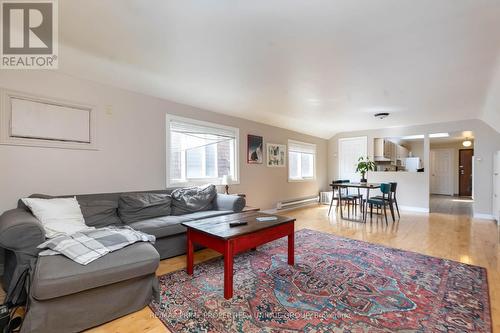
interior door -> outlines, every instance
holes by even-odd
[[[430,153],[430,162],[431,176],[430,185],[432,194],[453,195],[453,149],[433,149]]]
[[[459,152],[459,196],[472,196],[472,167],[473,149],[460,149]]]
[[[359,157],[363,156],[367,156],[367,137],[355,137],[353,138],[343,138],[339,139],[338,144],[339,175],[339,179],[349,180],[352,182],[360,182],[361,175],[356,173],[356,167]]]

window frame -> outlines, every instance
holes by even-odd
[[[231,184],[240,184],[240,163],[239,159],[240,139],[239,128],[219,124],[190,118],[173,115],[166,113],[166,126],[165,130],[166,136],[165,158],[166,162],[165,174],[166,178],[166,187],[173,187],[194,186],[203,185],[208,183],[216,185],[222,185],[222,178],[196,178],[186,179],[186,181],[177,181],[170,179],[170,146],[171,141],[170,122],[175,121],[183,122],[195,125],[217,128],[233,131],[235,135],[234,147],[230,150],[233,156],[233,161],[229,161],[233,166],[234,172],[234,176],[232,179]],[[181,156],[182,164],[183,166],[182,175],[186,177],[185,165],[186,166],[185,156]]]
[[[316,179],[316,168],[317,148],[317,144],[305,142],[294,140],[289,139],[288,142],[287,152],[288,162],[288,171],[287,169],[288,174],[287,176],[288,182],[304,182],[315,181]],[[293,146],[294,144],[303,145],[314,147],[314,152],[315,153],[311,154],[313,158],[313,166],[312,170],[313,172],[313,176],[304,178],[305,177],[297,178],[291,178],[291,174],[290,169],[291,165],[290,160],[291,162],[290,155],[290,149],[291,145]],[[300,165],[302,161],[302,157],[301,156],[299,163]],[[301,155],[307,153],[300,153]]]

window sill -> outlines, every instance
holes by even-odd
[[[216,186],[225,186],[225,184],[221,184],[221,181],[215,181],[212,179],[208,179],[206,180],[195,180],[183,182],[167,182],[167,188],[174,187],[182,187],[199,186],[208,184],[212,184]],[[229,186],[235,185],[239,185],[240,184],[239,180],[237,181],[233,180]]]
[[[289,184],[290,183],[297,182],[309,182],[317,180],[314,178],[306,178],[304,179],[288,179]]]

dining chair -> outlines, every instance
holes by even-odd
[[[391,212],[394,212],[394,207],[395,205],[396,209],[398,215],[398,219],[400,219],[400,214],[397,199],[396,193],[397,191],[397,182],[389,182],[390,186],[390,194],[388,200],[390,201],[391,207]],[[374,198],[382,199],[382,196],[376,196]],[[394,220],[394,215],[393,218]]]
[[[395,221],[394,214],[391,203],[393,201],[388,199],[391,194],[391,184],[387,183],[381,183],[380,186],[380,191],[382,192],[382,196],[377,198],[377,197],[368,198],[367,203],[369,204],[370,214],[370,220],[373,216],[373,206],[382,209],[385,217],[386,225],[388,225],[387,214],[387,207],[389,207],[392,215],[393,221]]]
[[[330,185],[332,188],[332,197],[328,213],[328,217],[330,214],[331,210],[334,200],[338,201],[337,202],[336,208],[336,212],[338,211],[339,207],[342,209],[342,202],[340,201],[343,201],[347,207],[348,211],[348,218],[350,215],[350,207],[352,203],[356,200],[353,196],[349,195],[347,189],[344,189],[346,193],[342,193],[341,192],[339,196],[339,192],[343,190],[343,188],[339,185],[350,182],[348,181],[350,180],[334,180]],[[335,192],[337,192],[337,196],[336,197]]]
[[[346,189],[347,193],[347,194],[352,200],[353,206],[352,204],[353,214],[355,215],[357,214],[357,210],[358,204],[360,208],[360,212],[363,213],[364,209],[362,208],[364,207],[363,202],[363,196],[359,188],[355,189],[357,190],[357,193],[353,194],[350,193],[349,188]],[[346,183],[350,183],[350,180],[345,180],[342,182]]]

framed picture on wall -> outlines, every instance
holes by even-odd
[[[285,167],[286,165],[286,145],[276,144],[272,143],[268,143],[266,144],[267,156],[267,160],[266,165],[269,167]]]
[[[250,164],[262,164],[263,162],[263,137],[261,136],[252,135],[248,135],[247,140],[247,162]]]

